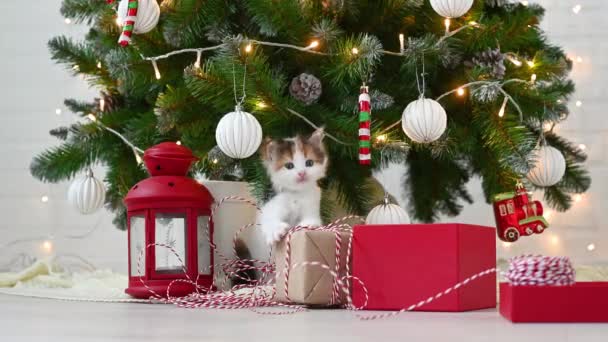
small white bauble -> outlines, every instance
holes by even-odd
[[[263,132],[260,123],[252,114],[242,111],[238,105],[234,111],[227,114],[220,120],[216,129],[216,143],[222,152],[231,158],[236,159],[242,159],[247,158],[254,154],[261,145]]]
[[[133,30],[133,33],[138,34],[144,34],[154,29],[159,21],[160,13],[160,7],[156,0],[139,0],[138,3],[137,14]],[[129,0],[121,0],[119,4],[117,12],[119,25],[123,25],[127,18]]]
[[[72,205],[82,214],[86,215],[91,214],[103,207],[105,200],[105,193],[106,191],[103,182],[95,178],[91,169],[89,169],[86,174],[86,175],[73,181],[68,190],[68,202]]]
[[[399,206],[395,204],[391,204],[386,198],[384,203],[373,208],[368,215],[365,222],[367,224],[410,224],[410,219],[408,213],[404,209]]]
[[[402,127],[407,136],[415,142],[422,143],[429,143],[439,139],[446,129],[447,123],[447,115],[444,109],[436,100],[421,98],[408,104],[402,115]]]
[[[473,4],[474,0],[431,0],[430,2],[433,9],[440,15],[447,18],[456,18],[460,17],[469,11]]]
[[[527,178],[534,184],[541,187],[548,187],[557,184],[564,176],[566,168],[566,162],[562,153],[554,147],[548,146],[539,146],[533,153],[536,159],[533,167],[528,173]]]

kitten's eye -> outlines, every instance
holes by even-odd
[[[294,163],[290,162],[289,162],[284,165],[286,169],[290,169],[289,170],[294,168],[295,167]]]
[[[312,167],[314,165],[314,161],[309,159],[308,161],[307,159],[305,163],[306,167]]]

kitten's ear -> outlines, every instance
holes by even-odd
[[[263,161],[271,161],[276,143],[270,138],[268,136],[263,142],[260,148],[260,153]]]
[[[322,127],[313,132],[313,133],[308,140],[310,141],[308,142],[312,144],[317,146],[321,145],[325,135],[324,128]]]

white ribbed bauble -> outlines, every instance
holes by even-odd
[[[258,149],[262,141],[262,127],[256,118],[252,114],[242,111],[238,105],[234,111],[227,114],[220,120],[216,129],[216,142],[221,151],[228,156],[235,159],[242,159],[247,158],[254,154]]]
[[[407,136],[414,141],[420,143],[429,143],[439,139],[446,129],[447,123],[447,115],[444,109],[437,101],[431,99],[421,98],[408,104],[402,115],[402,127]]]
[[[391,204],[386,198],[384,203],[373,208],[368,215],[365,222],[367,224],[410,224],[411,222],[408,213],[404,209],[399,206],[395,204]]]
[[[539,146],[536,150],[532,152],[535,156],[536,161],[535,161],[534,166],[528,173],[527,178],[535,185],[543,187],[548,187],[557,184],[564,176],[566,168],[566,162],[562,153],[554,147],[548,146]]]
[[[106,190],[103,182],[95,178],[91,169],[89,169],[84,177],[75,179],[68,189],[68,202],[78,210],[82,214],[86,215],[91,214],[103,207],[105,200],[105,194]]]
[[[440,15],[447,18],[456,18],[460,17],[469,11],[473,4],[474,0],[430,0],[431,5],[434,10]]]
[[[139,0],[137,14],[133,30],[133,33],[138,34],[144,34],[154,29],[158,23],[160,15],[160,7],[156,0]],[[128,9],[128,0],[121,0],[119,4],[117,12],[118,18],[118,23],[122,26],[126,20]]]

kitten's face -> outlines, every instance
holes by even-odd
[[[303,138],[299,136],[294,138],[275,140],[267,140],[262,149],[262,157],[265,165],[270,175],[275,188],[297,191],[302,190],[311,186],[316,186],[318,180],[325,177],[327,165],[327,157],[325,149],[322,142],[323,136],[323,130],[317,130],[309,138]]]

